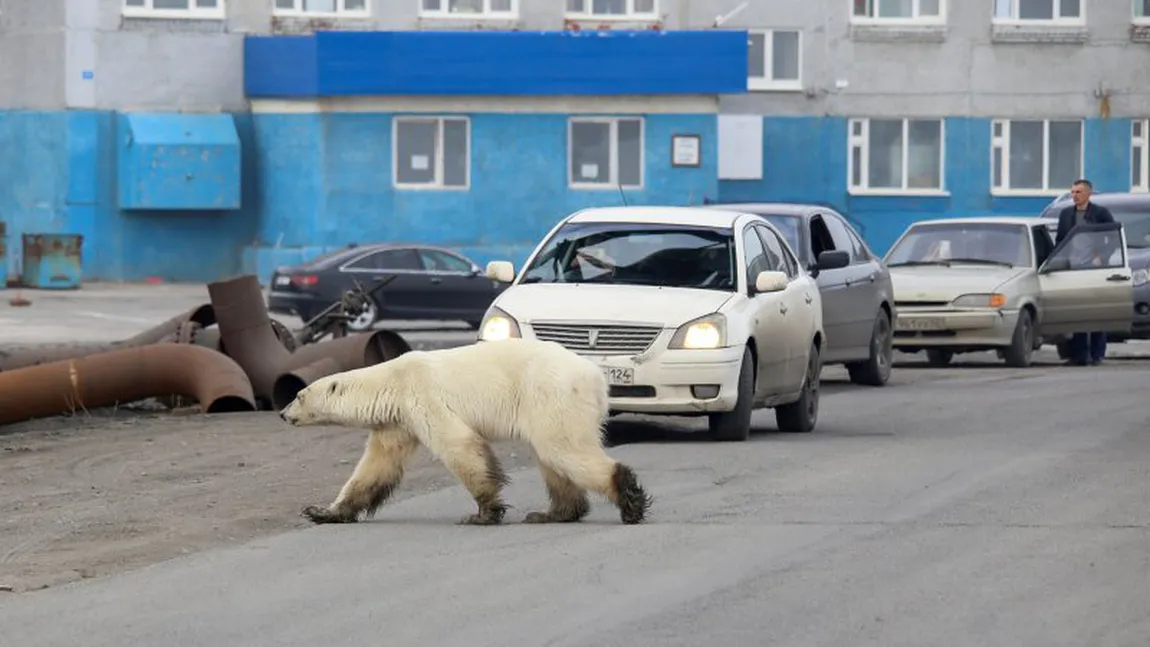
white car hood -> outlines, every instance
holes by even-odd
[[[519,321],[529,323],[536,320],[557,321],[589,321],[642,324],[652,324],[674,328],[694,319],[716,311],[736,294],[732,292],[697,289],[647,286],[546,283],[513,285],[499,296],[494,305]]]
[[[990,293],[1007,281],[1032,270],[1028,268],[1012,268],[963,264],[951,267],[941,266],[913,266],[889,268],[896,301],[950,301],[963,294],[980,293]]]

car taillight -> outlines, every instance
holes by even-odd
[[[296,275],[291,277],[291,283],[297,287],[302,288],[314,286],[318,284],[318,277],[315,275]]]

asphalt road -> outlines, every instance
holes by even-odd
[[[174,644],[183,647],[352,645],[498,647],[553,645],[638,646],[764,646],[1143,646],[1150,634],[1150,450],[1145,371],[1139,363],[1118,361],[1102,367],[897,369],[895,381],[883,390],[828,384],[818,428],[812,435],[775,434],[770,413],[755,414],[762,432],[744,444],[717,444],[663,432],[661,441],[642,441],[656,430],[633,422],[617,425],[631,441],[609,449],[614,456],[632,464],[656,500],[649,525],[621,526],[613,509],[598,500],[588,522],[563,526],[520,525],[523,514],[546,503],[540,479],[534,469],[516,472],[506,494],[513,508],[504,527],[453,526],[472,504],[458,485],[384,507],[370,523],[307,528],[231,549],[193,555],[129,573],[0,599],[0,643],[8,645],[120,647]]]

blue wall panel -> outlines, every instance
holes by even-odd
[[[296,37],[250,36],[245,38],[245,83],[248,97],[367,95],[585,95],[684,94],[740,93],[746,91],[747,63],[746,31],[710,30],[704,31],[528,32],[483,31],[413,32],[317,32],[311,50]]]
[[[255,115],[266,201],[256,247],[245,252],[245,266],[265,278],[276,265],[293,263],[347,243],[389,240],[429,242],[457,247],[482,264],[497,257],[522,262],[536,242],[559,219],[583,207],[622,204],[619,189],[570,190],[567,185],[567,114],[471,114],[471,186],[469,190],[398,190],[392,187],[392,114],[342,114],[316,115]],[[645,116],[646,161],[643,190],[626,190],[627,203],[701,204],[704,196],[717,194],[714,114]],[[702,167],[695,169],[670,167],[670,135],[682,132],[699,133],[702,138]]]
[[[118,185],[118,204],[121,209],[182,210],[230,210],[240,208],[241,153],[239,139],[232,116],[227,114],[131,113],[119,116]]]
[[[1052,198],[1048,197],[996,197],[991,195],[991,169],[990,120],[981,118],[950,118],[946,120],[946,196],[894,196],[850,195],[847,190],[847,119],[837,117],[765,117],[763,179],[751,181],[720,181],[719,199],[723,201],[800,201],[830,204],[854,220],[870,246],[883,254],[911,222],[923,219],[965,216],[1007,215],[1036,216]],[[1128,191],[1130,174],[1130,119],[1085,120],[1085,170],[1098,191]]]

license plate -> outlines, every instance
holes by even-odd
[[[909,318],[899,317],[896,324],[898,329],[903,330],[913,330],[917,331],[930,330],[941,330],[945,328],[945,320],[941,318]]]
[[[625,368],[607,367],[602,369],[609,385],[632,385],[634,382],[634,370],[631,368]]]
[[[284,286],[290,284],[290,278],[286,276],[277,276],[274,283],[278,286]]]

